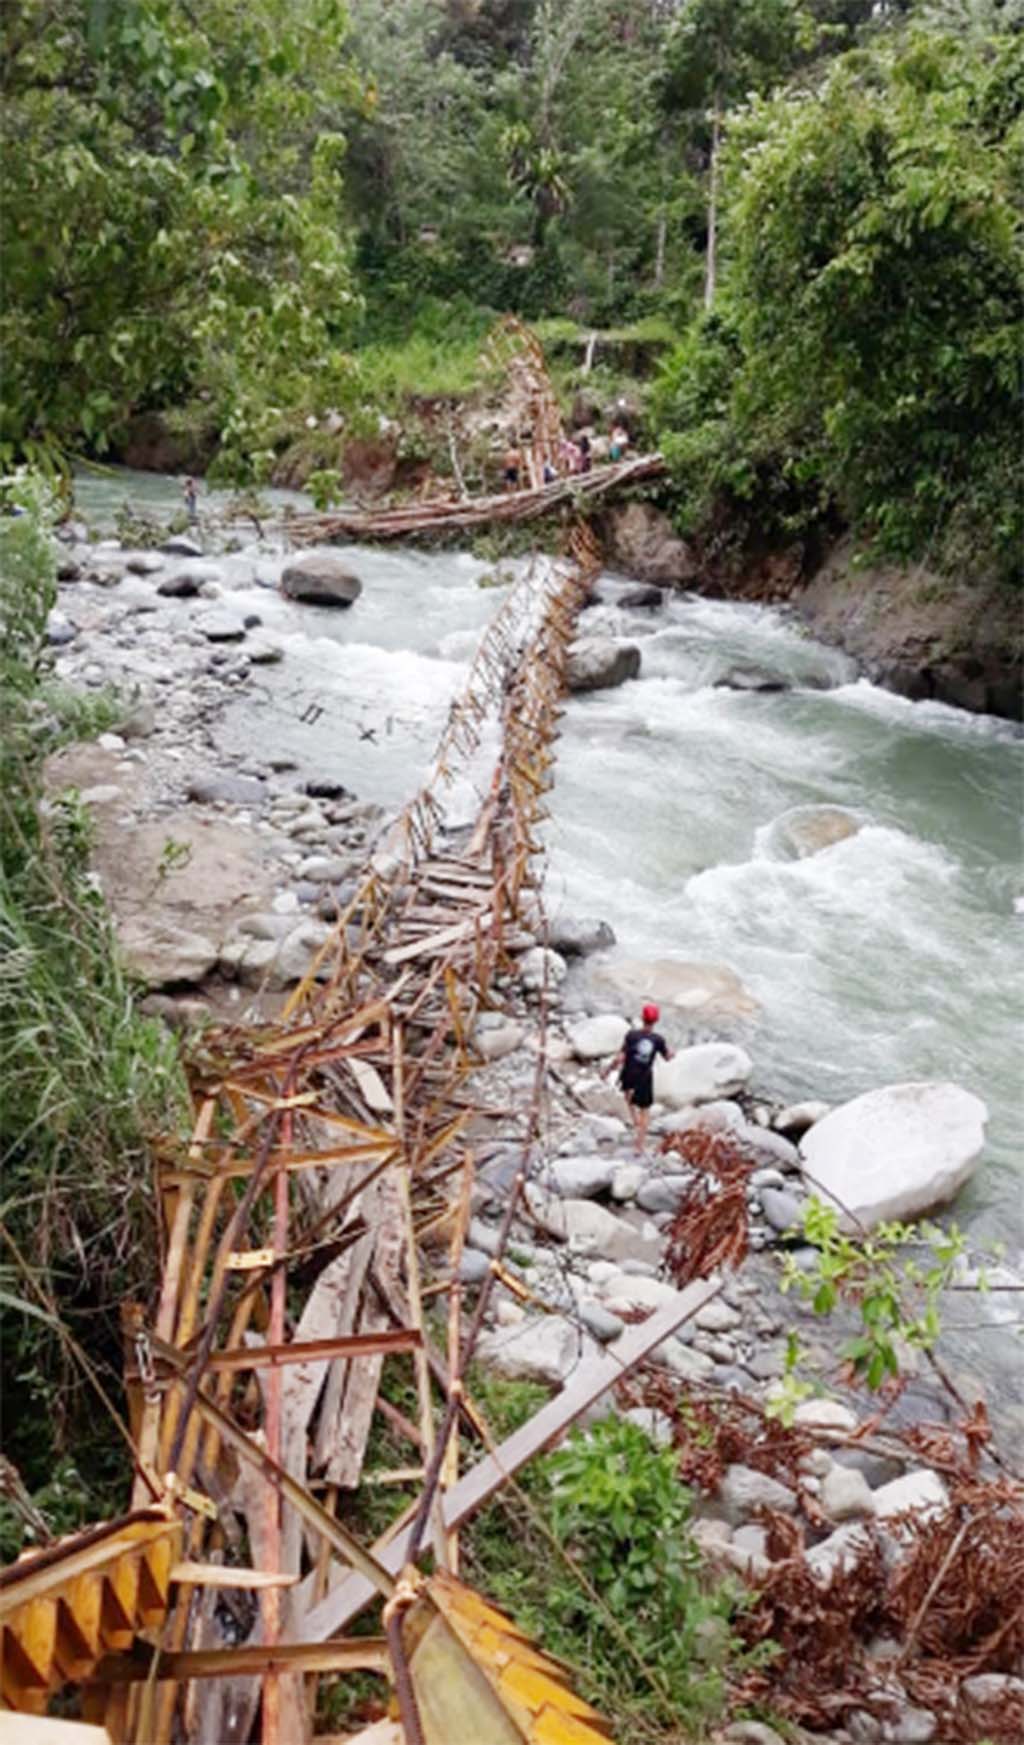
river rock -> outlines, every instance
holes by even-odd
[[[552,1159],[543,1169],[543,1182],[561,1196],[568,1198],[591,1198],[609,1190],[617,1167],[616,1160],[611,1157],[589,1156],[569,1156]]]
[[[849,1571],[861,1563],[871,1550],[875,1541],[866,1523],[851,1522],[840,1526],[806,1554],[806,1565],[814,1580],[822,1586],[827,1586],[840,1571]]]
[[[159,572],[164,566],[164,558],[155,551],[145,550],[128,554],[125,558],[125,567],[128,572],[140,576],[147,576]]]
[[[187,785],[187,795],[191,801],[202,804],[258,805],[263,802],[266,792],[263,782],[258,778],[230,774],[226,775],[202,775],[192,778]]]
[[[268,665],[280,663],[284,658],[284,650],[283,646],[266,638],[258,638],[248,641],[246,650],[249,661],[254,665]]]
[[[617,687],[626,681],[638,677],[641,666],[641,651],[635,644],[615,641],[610,638],[596,638],[577,642],[570,652],[567,677],[569,691],[582,692],[603,688]]]
[[[928,1467],[910,1471],[873,1492],[875,1518],[883,1520],[906,1513],[912,1513],[920,1518],[927,1518],[943,1512],[950,1505],[946,1487],[938,1473]]]
[[[591,917],[578,917],[562,916],[550,921],[548,929],[548,944],[565,956],[579,956],[610,948],[616,941],[615,932],[605,921]]]
[[[247,633],[243,620],[232,611],[215,611],[202,614],[196,621],[196,627],[208,641],[217,643],[242,641]]]
[[[160,548],[163,552],[172,555],[198,558],[202,556],[202,546],[195,538],[182,534],[175,534],[166,540]]]
[[[523,1025],[508,1020],[496,1025],[485,1027],[477,1026],[473,1033],[473,1045],[477,1053],[485,1060],[492,1061],[501,1059],[513,1052],[520,1046],[526,1033]]]
[[[477,1344],[476,1357],[484,1365],[511,1379],[534,1381],[560,1387],[583,1359],[596,1353],[598,1348],[589,1335],[563,1316],[553,1314],[538,1318],[530,1319],[515,1326],[485,1330]]]
[[[605,1308],[589,1299],[581,1299],[577,1305],[577,1316],[590,1334],[602,1344],[610,1343],[619,1337],[625,1328],[625,1322]]]
[[[752,1123],[745,1123],[735,1130],[737,1142],[746,1155],[762,1167],[770,1167],[792,1174],[799,1173],[801,1165],[800,1155],[797,1146],[790,1140],[770,1130],[756,1126]]]
[[[796,1406],[793,1415],[794,1425],[821,1429],[832,1429],[838,1432],[851,1434],[857,1429],[857,1417],[851,1409],[840,1402],[826,1398],[804,1400]]]
[[[629,1315],[639,1310],[657,1310],[674,1301],[678,1294],[676,1288],[666,1281],[641,1275],[628,1274],[620,1271],[603,1285],[602,1294],[606,1307],[616,1314]]]
[[[611,556],[617,566],[627,575],[646,583],[679,584],[692,580],[698,571],[694,552],[677,534],[668,516],[647,501],[634,501],[612,510],[607,517],[607,529]]]
[[[708,1381],[714,1370],[714,1362],[707,1354],[686,1345],[678,1336],[672,1336],[660,1344],[651,1355],[653,1361],[669,1371],[672,1375],[685,1384],[696,1385]]]
[[[617,1014],[601,1014],[578,1022],[569,1029],[568,1038],[574,1056],[581,1061],[605,1058],[617,1054],[621,1047],[628,1028],[626,1020]]]
[[[139,917],[126,922],[119,932],[120,946],[131,972],[152,989],[199,983],[212,970],[218,959],[218,947],[208,938],[160,918]]]
[[[167,598],[189,598],[197,596],[202,588],[207,582],[216,580],[218,572],[211,566],[197,564],[182,567],[163,577],[156,585],[156,591],[159,596]]]
[[[775,820],[767,831],[767,845],[770,853],[779,858],[802,859],[827,849],[855,834],[862,828],[862,820],[845,808],[831,805],[807,805],[791,809]]]
[[[140,697],[131,705],[119,724],[119,731],[126,740],[131,741],[146,738],[152,735],[156,727],[156,706],[150,699]]]
[[[733,1527],[747,1520],[760,1509],[772,1509],[789,1514],[796,1512],[797,1500],[795,1493],[787,1486],[765,1474],[738,1463],[727,1466],[720,1483],[719,1498],[726,1518]]]
[[[757,1003],[731,969],[724,965],[664,958],[651,960],[620,958],[594,967],[594,982],[638,1004],[653,1000],[666,1009],[665,1016],[671,1017],[671,1008],[691,1019],[746,1017],[757,1011]]]
[[[688,1132],[711,1133],[729,1133],[746,1128],[745,1118],[739,1104],[727,1099],[717,1099],[697,1107],[688,1107],[656,1116],[651,1125],[651,1132],[666,1135]]]
[[[648,1179],[649,1171],[645,1164],[624,1163],[616,1166],[611,1185],[611,1196],[617,1203],[634,1199],[638,1191]]]
[[[617,603],[620,608],[629,610],[644,609],[658,609],[663,605],[665,596],[664,590],[655,584],[628,591],[621,595]]]
[[[782,1235],[794,1230],[802,1232],[804,1200],[784,1189],[766,1188],[761,1191],[759,1196],[765,1219],[773,1230]]]
[[[339,607],[349,607],[362,593],[362,583],[338,553],[328,550],[314,549],[288,562],[282,571],[281,588],[286,597],[305,603]]]
[[[870,1488],[863,1474],[857,1470],[833,1464],[823,1478],[820,1498],[822,1506],[828,1518],[838,1524],[848,1520],[869,1518],[874,1512],[874,1499]]]
[[[757,693],[774,693],[791,689],[791,682],[786,678],[765,668],[742,666],[732,666],[714,682],[715,687]]]
[[[490,1275],[490,1260],[487,1255],[476,1249],[468,1247],[463,1249],[458,1268],[458,1278],[461,1283],[469,1285],[479,1285]]]
[[[830,1113],[831,1105],[822,1101],[809,1100],[804,1102],[788,1106],[773,1116],[772,1126],[775,1131],[789,1138],[798,1139],[812,1126]]]
[[[624,1421],[635,1424],[657,1448],[671,1447],[674,1439],[674,1426],[667,1414],[653,1407],[645,1406],[630,1407],[621,1414]]]
[[[743,1087],[750,1075],[753,1065],[744,1050],[731,1043],[707,1043],[680,1050],[671,1061],[657,1060],[654,1073],[654,1091],[657,1099],[672,1109],[725,1097]]]
[[[742,1325],[742,1314],[719,1296],[712,1299],[698,1310],[694,1318],[694,1322],[697,1328],[706,1332],[723,1333],[734,1331]]]
[[[674,1213],[692,1186],[693,1178],[691,1174],[664,1174],[651,1177],[638,1187],[634,1196],[637,1206],[642,1210],[651,1214],[664,1213]]]
[[[977,1096],[952,1083],[924,1081],[893,1085],[869,1092],[836,1109],[813,1126],[801,1140],[800,1147],[808,1188],[838,1203],[843,1228],[856,1231],[858,1224],[871,1228],[882,1221],[913,1218],[949,1201],[976,1170],[983,1147],[987,1107]]]
[[[524,952],[518,961],[517,974],[522,986],[529,991],[538,992],[546,985],[550,988],[557,988],[567,975],[567,965],[564,958],[557,952],[548,948],[536,946]]]

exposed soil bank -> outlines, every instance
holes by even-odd
[[[852,538],[841,539],[808,575],[798,552],[757,555],[737,568],[709,562],[676,533],[667,515],[649,502],[629,502],[606,513],[602,530],[612,562],[638,580],[715,595],[789,603],[820,639],[838,646],[858,660],[871,681],[914,700],[933,699],[967,710],[1018,720],[1024,715],[1024,598],[1017,589],[997,583],[941,576],[923,566],[870,566],[858,560],[858,549]]]

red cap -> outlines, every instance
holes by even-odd
[[[651,1024],[657,1021],[660,1016],[660,1009],[656,1004],[648,1003],[642,1008],[642,1016],[644,1024]]]

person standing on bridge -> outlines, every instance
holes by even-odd
[[[642,1027],[629,1029],[610,1071],[618,1070],[620,1087],[628,1104],[634,1130],[637,1154],[642,1155],[645,1151],[650,1108],[653,1102],[653,1072],[655,1060],[659,1055],[667,1061],[673,1058],[663,1036],[653,1028],[661,1016],[658,1006],[649,1002],[642,1008]]]

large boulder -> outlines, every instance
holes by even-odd
[[[693,551],[676,533],[668,517],[649,503],[637,501],[613,510],[608,519],[610,555],[616,567],[640,581],[661,584],[679,584],[691,581],[698,571]]]
[[[720,1042],[696,1045],[679,1051],[671,1061],[657,1060],[654,1075],[654,1088],[656,1099],[673,1109],[730,1096],[745,1084],[752,1070],[752,1062],[744,1050],[733,1044]]]
[[[592,1339],[571,1321],[560,1315],[554,1314],[538,1318],[532,1318],[510,1327],[500,1327],[482,1332],[475,1355],[486,1366],[509,1378],[561,1386],[583,1359],[595,1354],[598,1348]]]
[[[609,924],[599,918],[587,917],[555,916],[548,925],[548,944],[565,956],[578,956],[609,948],[615,944],[616,936]]]
[[[808,805],[793,808],[775,820],[767,831],[767,847],[773,856],[786,859],[803,859],[820,852],[856,834],[862,827],[862,820],[843,807],[832,805]]]
[[[210,939],[158,916],[150,918],[140,916],[125,923],[119,934],[121,948],[130,972],[152,989],[199,983],[213,969],[218,957],[217,947]]]
[[[595,965],[593,972],[594,981],[641,1004],[651,1000],[697,1018],[747,1017],[757,1011],[757,1003],[733,971],[725,965],[663,958],[654,960],[617,958]]]
[[[571,651],[568,666],[568,687],[573,693],[615,687],[639,675],[641,664],[641,651],[635,644],[615,641],[607,636],[577,642]]]
[[[911,1218],[948,1202],[975,1171],[983,1148],[987,1108],[980,1098],[953,1083],[928,1081],[898,1084],[871,1091],[839,1107],[812,1126],[799,1143],[805,1178],[811,1190],[839,1205],[845,1229],[870,1228],[886,1220]]]
[[[305,603],[343,607],[350,606],[362,593],[362,583],[344,560],[331,550],[314,549],[290,561],[283,569],[281,579],[282,592],[289,598]]]
[[[569,1031],[569,1042],[575,1057],[579,1060],[592,1060],[605,1058],[617,1054],[621,1047],[628,1028],[626,1020],[617,1014],[603,1014],[575,1022]]]

